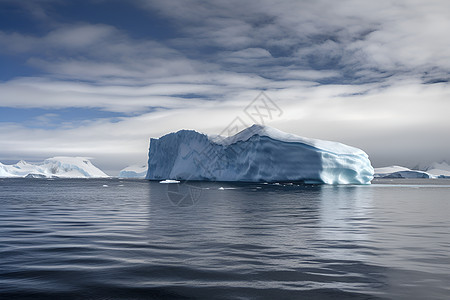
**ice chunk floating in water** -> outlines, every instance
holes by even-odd
[[[164,181],[160,181],[160,183],[165,184],[180,183],[180,181],[176,180],[162,180]]]
[[[230,137],[210,137],[192,130],[181,130],[150,141],[148,168],[146,178],[152,180],[162,180],[166,179],[179,180],[234,181],[251,182],[268,182],[301,181],[310,183],[345,184],[369,184],[373,177],[374,172],[367,154],[359,149],[335,142],[306,138],[286,133],[270,127],[258,125],[254,125]]]

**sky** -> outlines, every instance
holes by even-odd
[[[121,1],[117,0],[32,0],[28,1],[0,0],[0,162],[13,163],[21,159],[35,161],[59,155],[91,157],[92,162],[110,175],[117,175],[119,170],[131,164],[146,163],[150,138],[182,129],[192,129],[209,134],[220,134],[237,124],[241,127],[257,122],[306,137],[337,141],[360,148],[367,152],[374,167],[401,165],[410,167],[435,161],[450,160],[450,2],[445,0],[387,0],[369,1],[353,0],[331,1],[275,0],[235,1],[166,0],[162,1],[140,0]]]

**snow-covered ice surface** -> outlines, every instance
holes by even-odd
[[[410,171],[410,169],[405,167],[399,166],[391,166],[387,167],[375,168],[374,171],[375,172],[374,177],[383,177],[390,174],[397,172],[406,171]]]
[[[118,177],[121,178],[145,178],[147,173],[147,169],[148,169],[146,165],[132,165],[125,168],[120,171]]]
[[[177,132],[168,134],[158,139],[151,139],[150,143],[147,178],[151,180],[162,180],[166,179],[181,180],[232,181],[253,182],[274,182],[303,181],[309,183],[348,184],[369,184],[373,177],[374,171],[366,153],[359,149],[335,142],[312,139],[289,134],[267,126],[254,125],[230,137],[222,137],[218,136],[210,137],[192,130],[181,130]]]
[[[43,178],[105,178],[109,176],[92,164],[89,159],[82,157],[64,157],[60,156],[47,159],[39,163],[29,163],[22,160],[16,164],[10,165],[5,165],[0,162],[0,177],[20,177]]]

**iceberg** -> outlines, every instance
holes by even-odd
[[[59,157],[49,158],[39,163],[29,163],[22,160],[15,164],[11,165],[7,165],[0,163],[0,177],[7,178],[11,177],[14,178],[20,177],[27,178],[105,178],[109,176],[92,164],[89,159],[82,157],[65,157],[61,156]]]
[[[286,133],[271,127],[259,125],[254,125],[230,137],[210,136],[191,130],[183,130],[150,140],[148,167],[146,179],[153,180],[191,180],[214,181],[265,182],[294,182],[340,184],[369,184],[373,178],[374,170],[366,153],[359,149],[336,142],[308,138]]]
[[[148,169],[146,165],[132,165],[125,168],[120,171],[118,177],[121,178],[138,178],[143,179],[145,178],[147,173],[147,169]]]
[[[418,170],[412,170],[408,168],[399,166],[388,166],[390,167],[375,168],[374,171],[375,172],[374,177],[377,178],[434,178],[437,177],[427,172]]]
[[[382,177],[383,178],[434,178],[434,176],[428,173],[423,171],[413,170],[410,170],[406,171],[400,171],[389,174]]]

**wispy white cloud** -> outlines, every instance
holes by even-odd
[[[203,65],[203,64],[187,59],[181,52],[153,40],[138,40],[130,38],[123,32],[111,26],[99,24],[76,24],[61,26],[42,36],[34,36],[17,33],[10,33],[0,32],[0,51],[7,54],[18,53],[28,56],[28,64],[48,72],[53,77],[65,79],[100,81],[112,78],[121,79],[132,79],[139,83],[145,82],[149,83],[152,78],[166,77],[176,74],[188,74],[196,71],[196,65]]]

